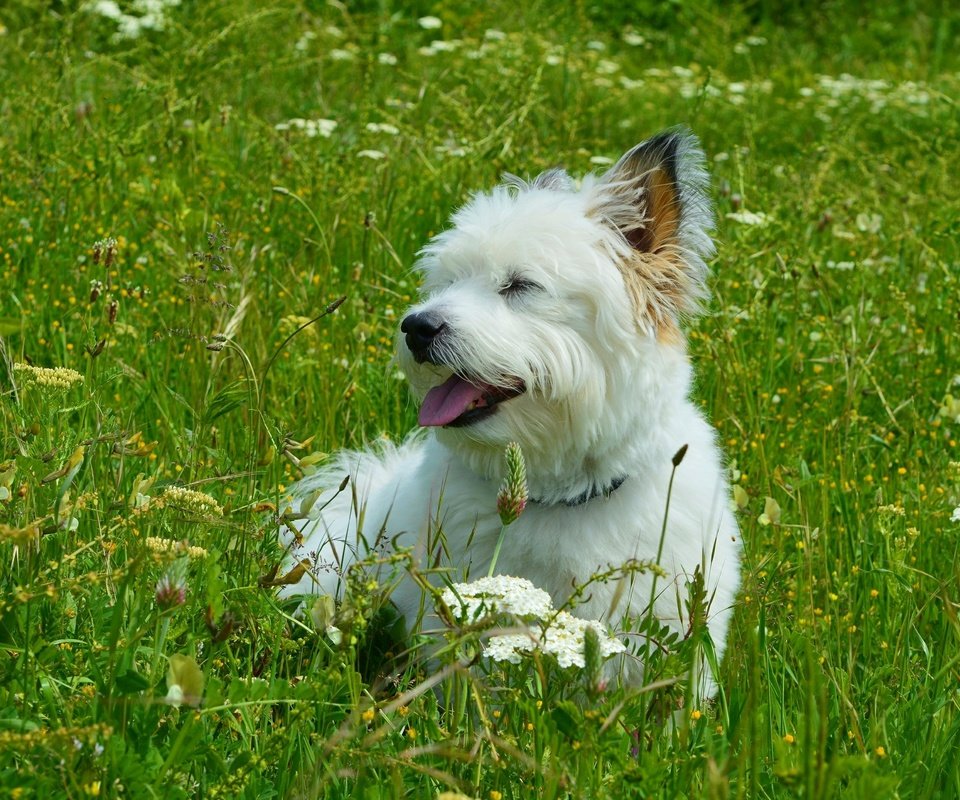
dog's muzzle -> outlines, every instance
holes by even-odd
[[[446,323],[439,315],[429,312],[421,312],[408,315],[402,321],[400,327],[401,332],[405,334],[405,341],[407,346],[417,363],[438,363],[434,349],[437,342],[447,328]]]

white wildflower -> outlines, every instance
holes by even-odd
[[[520,617],[546,618],[553,612],[550,596],[544,591],[536,587],[527,579],[507,576],[491,576],[466,584],[456,584],[445,589],[442,594],[443,601],[453,612],[459,620],[472,621],[485,614],[505,613]]]
[[[773,219],[767,214],[763,212],[754,212],[746,210],[742,210],[735,212],[727,213],[725,217],[741,224],[753,226],[765,226]]]
[[[96,2],[91,2],[86,8],[89,12],[95,13],[110,19],[117,20],[121,18],[123,14],[117,3],[112,0],[96,0]]]
[[[162,497],[163,502],[200,515],[208,515],[223,516],[223,509],[213,497],[202,492],[176,486],[168,486],[164,491]]]
[[[516,634],[511,634],[491,637],[485,646],[484,651],[485,656],[497,662],[506,662],[517,664],[521,662],[524,653],[532,650],[536,642],[536,638],[532,635]]]
[[[84,6],[85,11],[99,15],[116,23],[118,28],[113,38],[117,40],[138,38],[143,30],[162,30],[166,24],[166,16],[169,9],[180,5],[181,0],[134,0],[129,9],[138,13],[134,14],[125,13],[114,0],[93,0]]]
[[[536,650],[554,656],[561,667],[584,666],[584,638],[588,628],[592,628],[597,634],[601,656],[605,658],[625,650],[624,644],[610,634],[600,621],[580,619],[565,611],[555,611],[548,594],[525,579],[507,576],[491,576],[466,584],[457,584],[444,590],[442,594],[443,601],[460,621],[470,622],[489,616],[503,614],[526,621],[529,626],[527,631],[491,636],[484,648],[483,655],[497,662],[521,663],[523,656]]]
[[[316,33],[311,30],[306,30],[297,41],[294,46],[298,52],[305,52],[309,47],[310,42],[316,38]]]
[[[879,232],[882,226],[882,217],[878,214],[859,213],[856,218],[856,225],[859,231],[871,233],[875,234]]]
[[[309,136],[318,135],[328,139],[336,128],[338,123],[334,120],[322,118],[319,118],[312,121],[316,134],[311,133],[308,125],[308,130],[307,132]]]
[[[541,646],[543,650],[556,656],[561,667],[572,666],[584,667],[584,640],[587,629],[593,629],[597,635],[601,657],[605,658],[625,651],[625,646],[621,641],[610,635],[603,624],[596,620],[583,620],[562,610],[548,626]]]
[[[960,505],[954,509],[950,518],[951,522],[960,523]]]
[[[147,548],[155,553],[175,555],[185,554],[190,558],[198,559],[207,556],[207,549],[197,546],[192,546],[185,540],[180,540],[168,539],[161,537],[147,537],[144,541]]]
[[[399,135],[399,129],[394,125],[387,123],[368,123],[365,127],[368,132],[375,133],[384,133],[393,136]]]
[[[625,44],[635,47],[637,46],[641,46],[646,43],[645,37],[634,31],[627,31],[623,33],[622,38]]]
[[[425,30],[439,30],[443,25],[442,20],[435,16],[426,16],[419,18],[418,23],[421,28]]]
[[[369,149],[358,151],[357,156],[363,158],[368,158],[374,160],[380,160],[386,158],[386,154],[382,151]]]
[[[518,664],[522,655],[537,650],[555,657],[560,667],[564,668],[572,666],[585,667],[584,642],[587,629],[592,628],[596,633],[599,641],[600,655],[604,658],[624,651],[625,647],[622,642],[609,634],[601,622],[581,619],[561,610],[549,622],[542,631],[531,630],[530,635],[512,634],[491,637],[483,653],[496,661],[507,661]]]
[[[330,138],[338,124],[335,120],[321,118],[315,119],[293,118],[284,122],[278,123],[274,126],[276,130],[281,131],[296,130],[303,131],[308,138],[314,138],[318,136],[325,138]]]
[[[395,66],[398,62],[397,57],[391,53],[387,52],[378,53],[377,60],[380,65]]]
[[[452,144],[446,144],[444,145],[439,145],[434,148],[435,152],[441,155],[445,155],[455,157],[464,157],[467,152],[465,148]]]
[[[56,391],[65,391],[83,382],[84,378],[82,374],[74,370],[62,367],[48,368],[38,367],[24,363],[17,362],[13,366],[14,371],[23,383],[35,385],[40,388]]]

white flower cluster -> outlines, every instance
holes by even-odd
[[[373,133],[384,133],[393,136],[399,135],[399,129],[394,125],[387,123],[370,122],[365,126],[367,131]]]
[[[161,554],[169,554],[173,555],[186,554],[188,557],[197,559],[204,558],[207,554],[207,549],[197,546],[191,546],[187,541],[169,539],[158,537],[146,537],[145,544],[149,550]]]
[[[525,579],[507,576],[491,576],[466,584],[456,584],[444,590],[441,598],[459,620],[475,621],[487,615],[509,615],[530,625],[527,633],[515,633],[491,636],[485,645],[484,655],[495,661],[519,664],[524,656],[536,650],[554,656],[561,667],[585,667],[584,642],[587,629],[592,628],[598,636],[600,655],[605,658],[624,651],[626,646],[611,635],[600,621],[580,619],[567,612],[554,610],[549,595]]]
[[[197,491],[175,486],[165,488],[162,498],[164,502],[200,515],[208,515],[223,516],[223,509],[213,497],[204,493]]]
[[[604,625],[596,620],[583,620],[564,611],[559,611],[549,618],[540,631],[532,630],[529,635],[512,634],[490,637],[483,654],[497,661],[507,661],[511,663],[520,663],[522,656],[536,650],[553,655],[561,668],[576,666],[581,668],[585,667],[584,642],[587,629],[592,628],[598,636],[600,655],[604,658],[623,652],[625,648],[623,643],[609,634]]]
[[[65,391],[84,381],[83,375],[76,371],[65,367],[47,368],[33,366],[25,363],[16,363],[12,366],[19,378],[25,383],[33,384],[40,387],[56,391]]]
[[[313,119],[294,118],[284,122],[277,123],[274,127],[278,131],[284,131],[297,130],[302,131],[309,138],[314,138],[318,136],[325,138],[330,138],[337,127],[338,123],[334,120],[321,118]]]
[[[508,576],[492,576],[483,578],[468,584],[456,584],[445,589],[442,594],[443,601],[461,621],[472,622],[487,614],[506,613],[521,618],[546,618],[553,612],[550,596],[544,591],[534,586],[529,580]]]
[[[764,226],[770,223],[772,218],[767,214],[763,212],[753,212],[744,209],[736,212],[727,213],[725,217],[741,224],[755,226]]]
[[[143,30],[160,30],[165,27],[167,20],[167,10],[180,5],[181,0],[135,0],[130,6],[137,14],[124,13],[115,0],[93,0],[85,5],[86,10],[116,22],[118,26],[114,39],[133,39],[139,37]]]

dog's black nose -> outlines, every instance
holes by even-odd
[[[400,328],[405,335],[405,339],[407,346],[418,363],[432,360],[431,348],[446,327],[445,323],[438,315],[428,312],[409,314],[402,320]]]

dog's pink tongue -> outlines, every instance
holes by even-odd
[[[419,412],[418,422],[422,427],[447,425],[465,412],[472,403],[481,399],[485,389],[473,385],[454,375],[442,384],[431,389],[425,397]]]

